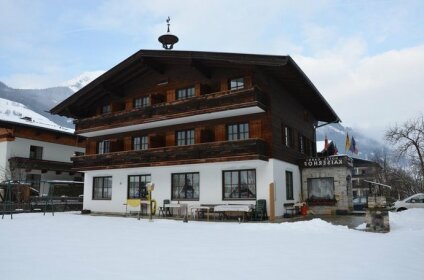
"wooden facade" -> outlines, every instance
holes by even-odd
[[[87,137],[86,155],[73,158],[76,170],[88,170],[168,165],[252,159],[268,160],[272,158],[295,164],[301,159],[315,154],[315,128],[318,121],[331,122],[339,121],[338,117],[317,90],[289,56],[276,56],[174,51],[148,51],[142,50],[122,62],[51,110],[52,113],[75,118],[76,133]],[[228,126],[245,123],[248,130],[248,139],[230,139]],[[189,145],[179,146],[176,139],[178,131],[194,130],[194,140]],[[147,136],[149,149],[135,151],[132,142],[134,137]],[[109,146],[105,154],[99,154],[99,144],[106,140]],[[140,108],[135,106],[141,97],[149,102]],[[232,81],[240,81],[241,86],[233,87]]]

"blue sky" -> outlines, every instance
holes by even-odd
[[[387,126],[414,116],[424,110],[424,92],[419,81],[424,79],[424,1],[401,1],[387,0],[365,1],[227,1],[147,1],[135,0],[103,1],[73,1],[0,0],[0,80],[10,86],[20,88],[40,88],[58,85],[88,71],[107,70],[140,49],[160,49],[157,37],[166,31],[165,17],[171,16],[171,31],[179,36],[180,41],[176,46],[176,50],[216,51],[291,55],[323,94],[345,123],[380,139]]]

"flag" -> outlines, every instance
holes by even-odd
[[[324,150],[327,150],[328,148],[328,139],[326,134],[325,137],[325,141]]]
[[[356,142],[353,136],[352,135],[351,145],[349,150],[353,153],[358,154],[358,149],[356,147]]]
[[[345,152],[347,152],[350,148],[350,141],[348,133],[347,132],[345,143]]]

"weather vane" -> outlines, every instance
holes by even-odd
[[[163,48],[167,50],[173,49],[173,45],[178,42],[178,37],[170,33],[170,17],[168,16],[167,20],[166,18],[167,26],[167,34],[161,35],[158,39],[160,43],[162,43]]]

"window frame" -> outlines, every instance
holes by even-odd
[[[195,85],[190,87],[182,88],[176,90],[175,94],[176,100],[183,100],[195,97],[196,95]]]
[[[149,149],[149,140],[148,136],[144,135],[145,136],[134,136],[132,139],[132,150],[138,151],[141,150],[145,150]],[[135,143],[136,139],[139,139],[139,142],[137,143]]]
[[[97,149],[97,154],[106,154],[111,152],[111,141],[109,140],[101,140],[103,141],[98,141],[97,144],[96,151]],[[106,144],[108,145],[105,145]]]
[[[103,114],[108,114],[112,112],[111,104],[108,103],[106,104],[101,105],[100,112],[103,116]]]
[[[198,172],[185,172],[181,173],[171,173],[171,200],[176,201],[174,200],[181,201],[199,201],[200,199],[200,173]],[[192,182],[192,186],[191,186],[193,189],[192,194],[192,198],[187,198],[187,189],[185,192],[185,197],[175,197],[174,194],[174,188],[176,187],[174,184],[174,176],[181,176],[183,175],[184,177],[184,181],[187,182],[187,176],[192,175],[190,176],[197,176],[197,186],[194,185],[194,182]],[[184,188],[186,186],[177,186],[180,188]],[[176,193],[181,193],[182,189]],[[192,181],[194,181],[194,178],[192,177]],[[196,193],[196,189],[197,187],[197,191]],[[195,194],[197,194],[196,198]]]
[[[133,108],[138,109],[146,108],[146,107],[150,106],[150,97],[148,96],[144,96],[136,98],[133,101]]]
[[[29,158],[31,159],[38,160],[42,160],[43,158],[43,148],[42,146],[30,145],[30,149]]]
[[[227,127],[227,141],[247,140],[248,139],[250,138],[250,131],[249,122],[245,122],[241,123],[236,123],[228,124]],[[233,127],[232,132],[230,132],[230,128]],[[234,131],[234,126],[236,129],[235,133]],[[243,133],[242,130],[242,126],[243,128]],[[247,131],[246,129],[247,127]]]
[[[308,200],[314,201],[315,200],[319,201],[322,200],[335,200],[335,190],[334,177],[316,177],[314,178],[307,178],[307,187],[308,195],[307,193]],[[312,181],[315,180],[324,180],[326,179],[331,180],[332,186],[332,197],[328,198],[320,197],[312,197],[311,199],[311,195]]]
[[[244,89],[246,85],[245,78],[243,77],[236,77],[238,78],[233,78],[228,81],[228,86],[229,90],[237,90]],[[232,84],[234,81],[235,85],[233,88]]]
[[[301,134],[299,132],[298,139],[299,145],[298,150],[300,153],[305,154],[305,137]]]
[[[180,146],[193,145],[196,143],[195,136],[195,130],[193,127],[192,129],[180,130],[176,131],[175,134],[175,142],[176,146]],[[191,134],[192,132],[192,137],[189,138],[188,136],[189,132]],[[178,136],[183,135],[182,139]]]
[[[256,200],[257,196],[257,180],[256,169],[236,169],[232,170],[223,170],[222,173],[222,200],[230,201],[233,200],[245,201],[250,200]],[[254,191],[251,197],[247,197],[245,198],[241,197],[241,192],[240,192],[242,188],[241,185],[243,184],[241,178],[241,174],[242,172],[254,172]],[[238,186],[234,187],[239,189],[239,197],[226,197],[225,189],[226,185],[234,185],[231,180],[230,184],[226,184],[226,173],[230,173],[231,178],[232,180],[232,173],[235,173],[233,172],[237,172],[237,182]],[[247,190],[250,191],[249,186],[247,186]],[[231,196],[234,191],[235,190],[231,191]]]
[[[92,194],[92,200],[112,200],[112,176],[96,176],[98,177],[93,177]],[[96,197],[96,193],[95,189],[97,188],[101,188],[101,197]],[[101,179],[102,181],[102,185],[96,187],[96,181],[97,179]],[[108,184],[105,188],[105,181],[106,179],[110,180],[110,187]],[[105,197],[105,190],[107,190],[106,195]],[[109,191],[110,189],[110,193]]]
[[[293,172],[288,170],[285,171],[286,187],[286,200],[294,200],[294,195]]]
[[[282,130],[283,136],[283,141],[284,147],[289,148],[294,148],[293,137],[293,130],[290,126],[286,125],[283,124],[283,132]]]
[[[127,180],[127,199],[137,199],[146,200],[147,198],[147,189],[146,185],[151,182],[151,174],[138,174],[136,175],[128,175]],[[131,191],[129,190],[132,188],[134,188],[134,187],[131,186],[131,177],[136,177],[140,180],[139,181],[134,183],[138,183],[139,185],[135,187],[137,190],[138,188],[139,195],[137,196],[130,196]],[[144,187],[145,191],[144,189],[144,195],[141,194],[143,194],[142,190]],[[144,183],[144,186],[141,185],[141,183]],[[145,180],[148,178],[149,176],[149,180]],[[144,180],[142,180],[140,179],[144,178]]]

